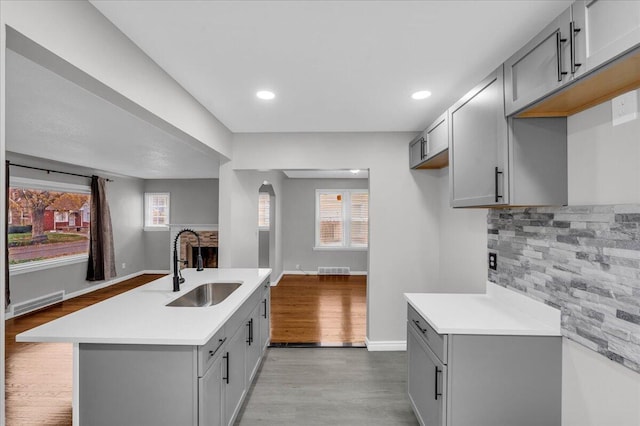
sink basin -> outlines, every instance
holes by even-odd
[[[215,283],[210,283],[199,285],[180,297],[165,306],[182,307],[206,307],[215,305],[222,302],[238,288],[243,283],[237,282],[219,282]]]

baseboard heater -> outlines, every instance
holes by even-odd
[[[16,316],[39,309],[46,306],[54,304],[60,302],[64,300],[64,291],[62,290],[57,292],[46,295],[41,297],[17,304],[12,307],[12,312],[13,316]]]
[[[319,267],[318,270],[318,275],[350,275],[350,267]]]

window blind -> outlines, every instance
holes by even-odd
[[[343,245],[344,238],[343,207],[342,193],[321,193],[319,196],[319,242],[321,246],[339,246]]]
[[[258,208],[258,224],[259,228],[270,228],[270,193],[259,193]]]
[[[368,246],[368,193],[362,192],[351,192],[351,203],[350,207],[351,215],[350,241],[352,246]]]

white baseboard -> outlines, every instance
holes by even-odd
[[[102,282],[98,284],[90,285],[89,287],[70,293],[65,293],[62,300],[66,300],[96,291],[119,283],[146,274],[167,274],[171,271],[165,270],[143,270],[134,273],[112,279],[112,280]],[[5,321],[15,317],[11,311],[6,311],[5,316]],[[29,311],[18,315],[19,316],[33,312]]]
[[[271,287],[277,286],[280,281],[285,274],[283,271],[278,277],[276,280],[271,281],[270,286],[271,284]]]
[[[318,275],[317,271],[306,271],[295,270],[291,271],[284,271],[282,275]],[[366,271],[352,271],[351,270],[350,275],[366,275],[369,273]],[[344,275],[347,276],[349,275]]]
[[[172,272],[169,270],[146,270],[142,271],[142,274],[169,274]]]
[[[365,343],[367,347],[368,351],[406,351],[407,344],[406,341],[371,341],[367,338],[365,338]]]

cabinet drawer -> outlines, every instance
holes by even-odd
[[[255,307],[261,299],[264,284],[261,284],[230,318],[225,325],[226,336],[233,336],[238,328],[245,325],[248,318]]]
[[[221,353],[221,348],[226,341],[224,326],[204,345],[198,347],[198,376],[202,378],[209,368],[215,361]]]
[[[447,335],[438,334],[416,310],[412,306],[408,305],[408,326],[413,328],[428,346],[436,356],[440,359],[443,364],[447,364]]]

